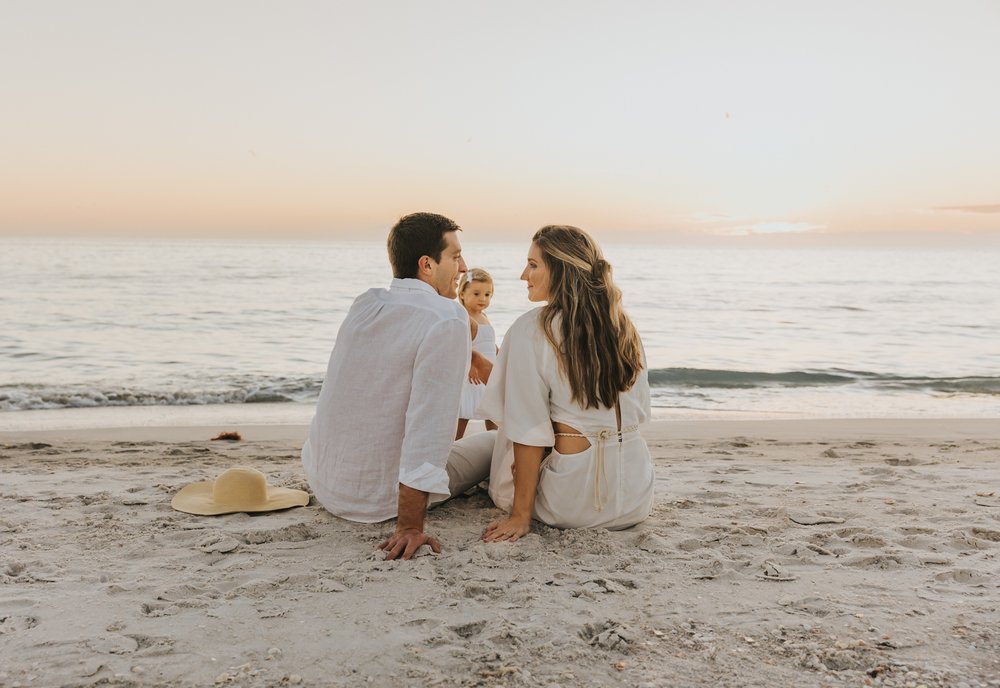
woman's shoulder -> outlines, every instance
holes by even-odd
[[[509,327],[504,336],[503,343],[513,355],[520,358],[527,357],[534,358],[538,364],[544,367],[548,367],[554,354],[553,348],[542,327],[542,315],[545,307],[540,307],[527,312],[522,315]]]
[[[526,312],[517,318],[507,331],[507,336],[514,334],[533,334],[540,331],[540,318],[544,307],[537,307]]]

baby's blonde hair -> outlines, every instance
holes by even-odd
[[[458,289],[460,299],[466,287],[472,282],[481,282],[493,285],[493,280],[490,274],[481,268],[469,268],[461,277]]]

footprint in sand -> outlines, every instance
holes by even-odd
[[[884,570],[898,569],[904,565],[904,561],[900,556],[880,554],[851,560],[844,563],[844,565],[856,568]]]
[[[778,599],[778,605],[812,616],[823,617],[842,612],[830,600],[815,596],[810,596],[797,599],[787,598]]]
[[[306,586],[306,589],[312,592],[330,593],[343,592],[347,592],[351,587],[343,582],[332,578],[321,578],[317,577],[314,583]]]
[[[220,533],[214,533],[203,538],[198,542],[197,547],[204,552],[209,553],[225,553],[232,552],[240,546],[240,542],[231,536]]]
[[[6,565],[0,573],[0,583],[17,583],[22,584],[29,583],[51,583],[57,581],[59,570],[50,565],[45,565],[38,561],[24,562],[13,561]]]
[[[971,569],[957,569],[940,573],[934,576],[935,581],[948,582],[954,582],[975,587],[986,587],[993,582],[993,577]]]
[[[127,634],[124,636],[131,639],[136,642],[136,656],[160,656],[172,654],[173,652],[174,639],[162,636],[150,636],[139,634]]]
[[[702,540],[694,538],[689,538],[682,541],[677,544],[677,549],[688,552],[695,551],[704,547],[709,546],[710,543],[703,542]]]
[[[706,506],[723,508],[737,506],[737,502],[732,494],[727,492],[707,490],[704,490],[696,495],[702,506]]]
[[[467,639],[481,634],[489,622],[482,620],[473,622],[450,626],[448,628],[461,638]]]
[[[692,577],[696,580],[714,580],[722,575],[726,572],[725,564],[719,559],[711,559],[702,565],[699,569]]]
[[[214,600],[219,598],[223,595],[218,589],[212,588],[203,589],[192,585],[185,584],[164,589],[156,595],[157,602],[168,602],[177,604],[180,606],[203,607],[207,605],[207,600]]]
[[[992,542],[996,542],[1000,543],[1000,531],[977,527],[972,527],[971,532],[972,536],[982,540],[986,540]]]
[[[638,588],[638,585],[633,581],[629,579],[617,579],[613,580],[600,578],[585,581],[582,587],[575,590],[572,593],[574,597],[585,597],[593,599],[598,595],[617,593],[623,593],[628,590]]]
[[[859,471],[862,475],[875,476],[894,476],[898,473],[891,468],[872,466],[861,467]]]
[[[919,465],[923,462],[913,457],[905,457],[901,458],[897,457],[892,457],[884,459],[885,463],[892,466],[912,466]]]
[[[635,547],[642,551],[652,554],[661,554],[669,550],[669,546],[666,540],[656,534],[648,532],[643,532],[636,538]]]
[[[992,544],[987,540],[982,539],[973,533],[968,533],[961,530],[956,530],[951,533],[945,543],[954,549],[961,551],[979,550],[983,550],[992,548]]]
[[[570,585],[575,585],[579,583],[579,576],[573,573],[562,571],[558,571],[551,574],[551,575],[544,583],[546,586],[559,587]]]
[[[12,562],[6,566],[3,572],[3,575],[16,578],[26,571],[28,567],[27,564],[19,562]]]
[[[894,541],[894,544],[908,549],[933,551],[938,547],[939,543],[936,539],[919,535],[908,535],[904,537]]]
[[[39,622],[36,617],[30,616],[11,615],[9,616],[0,616],[0,635],[4,635],[29,629],[37,626]]]
[[[497,585],[486,585],[470,584],[463,587],[462,596],[467,598],[480,599],[498,599],[505,596],[507,592],[505,587]]]
[[[120,655],[133,653],[139,648],[139,644],[133,637],[115,634],[113,635],[106,635],[88,639],[85,643],[86,647],[93,652],[101,654],[111,654]]]
[[[283,576],[273,580],[261,579],[254,579],[243,583],[227,591],[224,595],[225,599],[234,599],[240,597],[245,597],[251,599],[262,600],[271,599],[276,597],[276,592],[285,586],[289,578],[288,576]]]
[[[859,547],[866,548],[882,548],[886,546],[886,540],[871,532],[863,531],[852,535],[849,539],[851,543]]]
[[[628,652],[635,639],[634,635],[627,627],[612,620],[608,620],[602,623],[586,624],[579,633],[580,637],[590,645],[602,648],[606,650],[616,650],[624,652]]]
[[[261,606],[255,607],[259,618],[263,619],[280,618],[285,617],[290,610],[290,608],[270,605]]]
[[[144,603],[140,606],[140,610],[143,616],[152,617],[163,617],[177,615],[180,611],[180,607],[173,603],[163,603],[154,602],[150,603]]]
[[[247,531],[240,536],[245,544],[259,544],[285,542],[301,542],[321,538],[320,534],[303,523],[298,523],[276,529]]]
[[[829,556],[836,556],[833,552],[823,547],[818,545],[800,541],[783,542],[775,548],[775,552],[787,557],[793,557],[800,562],[810,564],[815,563],[815,559],[814,555]]]
[[[122,498],[119,503],[124,506],[145,506],[150,503],[149,499],[144,498],[138,495],[131,494]]]
[[[784,582],[797,580],[798,576],[791,573],[779,563],[773,560],[765,560],[761,566],[761,572],[755,575],[759,579],[777,582]]]
[[[947,566],[952,565],[953,561],[945,556],[935,554],[920,555],[919,560],[922,565],[929,566]]]

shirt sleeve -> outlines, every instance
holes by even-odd
[[[523,445],[549,447],[555,443],[550,414],[550,385],[545,375],[555,363],[551,346],[542,333],[537,318],[516,321],[505,337],[478,410],[480,414],[496,422],[509,440]]]
[[[462,387],[471,359],[471,344],[467,321],[459,318],[450,318],[435,325],[427,334],[418,349],[414,362],[411,391],[406,413],[403,442],[400,460],[399,482],[412,488],[429,493],[431,498],[449,495],[446,463],[456,431]]]

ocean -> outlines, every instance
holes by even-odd
[[[931,418],[1000,416],[1000,252],[966,250],[804,249],[702,248],[607,243],[603,247],[646,348],[656,418]],[[229,409],[249,423],[282,408],[285,417],[308,422],[338,329],[354,297],[371,286],[386,286],[391,278],[382,238],[368,242],[316,241],[39,239],[0,239],[0,431],[25,427],[21,419],[60,409],[115,408],[120,410],[212,405],[242,405]],[[530,307],[520,275],[528,245],[480,243],[470,232],[462,237],[467,264],[487,269],[495,278],[495,297],[488,314],[501,337],[515,318]]]

